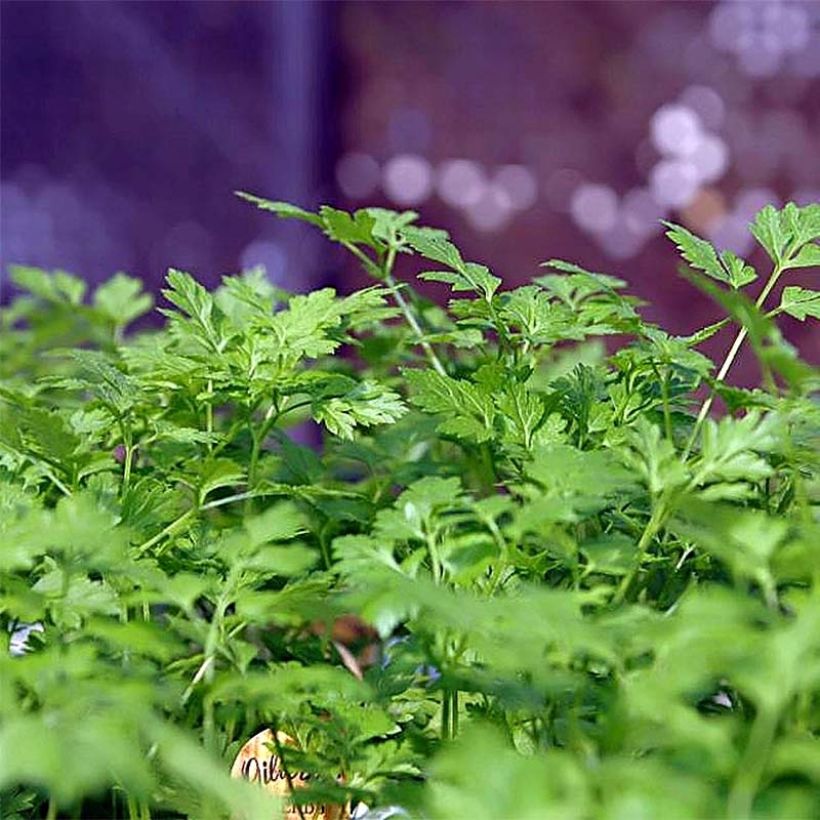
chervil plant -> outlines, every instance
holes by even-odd
[[[278,748],[285,771],[313,774],[295,804],[389,807],[424,818],[811,817],[820,814],[820,556],[817,374],[782,337],[776,321],[784,313],[806,322],[820,317],[820,293],[788,283],[791,271],[820,265],[820,205],[763,209],[750,229],[772,261],[765,273],[674,224],[668,234],[688,264],[683,273],[721,305],[727,318],[682,338],[644,321],[623,280],[552,259],[532,284],[509,290],[486,266],[465,260],[444,231],[418,226],[416,214],[369,208],[351,214],[325,206],[316,213],[242,194],[265,211],[311,224],[356,257],[375,284],[345,297],[328,288],[296,296],[273,287],[259,270],[228,278],[212,293],[183,271],[168,271],[161,329],[129,333],[129,324],[153,307],[138,281],[119,274],[86,298],[84,283],[68,274],[18,267],[11,274],[24,294],[2,313],[0,345],[0,633],[0,797],[3,817],[275,817],[278,804],[259,787],[227,776],[239,747],[265,727],[288,733],[295,745]],[[408,255],[423,263],[420,279],[447,283],[455,295],[445,310],[421,297],[397,272]],[[762,382],[753,390],[730,386],[730,368],[744,344],[758,356]],[[715,334],[726,335],[726,357],[716,365],[697,348]],[[601,336],[626,340],[607,356]]]

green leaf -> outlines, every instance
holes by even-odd
[[[541,263],[541,267],[547,267],[563,272],[564,276],[549,275],[537,278],[536,282],[552,292],[561,299],[571,306],[576,306],[581,301],[587,298],[598,294],[617,295],[617,291],[626,287],[626,282],[619,278],[606,274],[589,271],[573,263],[558,259],[551,259],[545,262]]]
[[[515,441],[529,451],[533,443],[533,437],[544,417],[545,407],[543,400],[523,385],[516,383],[509,384],[498,402],[498,408],[510,424],[511,429],[509,439]]]
[[[366,210],[358,210],[352,215],[344,211],[327,206],[321,206],[320,213],[326,234],[332,239],[338,242],[380,248],[381,244],[373,235],[375,220]]]
[[[750,227],[751,232],[766,251],[774,263],[780,265],[784,260],[784,255],[789,238],[789,234],[783,227],[779,212],[771,205],[766,205],[757,215]]]
[[[780,212],[769,204],[761,210],[750,227],[754,236],[767,252],[774,263],[782,269],[797,267],[809,267],[817,265],[817,251],[806,245],[820,238],[820,204],[811,204],[801,208],[790,202]]]
[[[446,417],[440,424],[438,429],[443,433],[467,440],[485,441],[492,437],[494,428],[495,409],[491,396],[491,392],[467,381],[444,376],[434,371],[406,370],[404,374],[412,389],[411,400],[415,405],[430,413],[440,413]]]
[[[580,550],[587,560],[586,572],[593,572],[617,576],[625,575],[634,567],[637,555],[637,544],[633,539],[621,533],[612,533],[598,536],[583,542],[580,546]]]
[[[759,454],[775,453],[779,448],[782,422],[775,414],[763,415],[754,409],[740,419],[726,417],[717,422],[707,418],[703,430],[700,460],[696,468],[693,482],[697,485],[716,480],[733,481],[758,481],[772,474],[772,468]]]
[[[511,327],[519,329],[524,339],[533,344],[549,344],[562,340],[576,337],[576,326],[577,314],[574,309],[554,302],[548,293],[536,286],[529,285],[504,293],[501,297],[502,303],[501,314]],[[553,277],[562,280],[566,277]]]
[[[430,816],[434,818],[470,818],[474,820],[494,820],[501,817],[536,818],[548,816],[557,817],[582,817],[591,814],[593,804],[592,789],[582,768],[575,759],[555,751],[529,756],[517,754],[500,732],[489,727],[472,726],[456,744],[446,747],[436,760],[432,772]],[[474,777],[477,771],[483,772],[481,778]]]
[[[673,443],[662,436],[660,427],[652,424],[645,418],[640,418],[634,428],[628,431],[627,436],[632,449],[622,451],[623,461],[638,472],[652,495],[657,497],[662,492],[672,490],[685,484],[689,478],[689,472],[686,466],[679,458]]]
[[[806,243],[820,239],[820,203],[814,203],[801,207],[796,206],[793,202],[789,202],[784,207],[781,218],[785,223],[792,235],[794,246],[799,247]]]
[[[320,227],[324,227],[324,223],[320,216],[302,209],[296,206],[286,202],[268,200],[242,191],[236,191],[235,194],[242,199],[256,205],[259,209],[271,212],[282,218],[296,219]]]
[[[136,404],[139,398],[139,390],[135,381],[116,367],[107,355],[91,350],[75,349],[67,353],[77,364],[85,386],[90,390],[117,415],[123,415]]]
[[[214,352],[221,352],[224,345],[220,325],[221,314],[215,307],[212,295],[188,273],[170,268],[165,279],[170,287],[162,290],[163,296],[190,317],[198,337]],[[161,310],[164,315],[175,318],[172,312]],[[178,323],[177,327],[182,328]]]
[[[780,310],[802,321],[809,316],[820,319],[820,292],[795,286],[787,286],[783,291],[781,297]]]
[[[394,242],[398,233],[417,219],[419,215],[413,211],[398,212],[387,209],[375,207],[371,207],[364,209],[373,220],[372,235],[388,244]]]
[[[86,283],[77,277],[64,271],[57,270],[50,273],[36,267],[17,265],[10,265],[9,269],[12,281],[20,287],[45,300],[53,303],[77,306],[81,304],[86,290]]]
[[[290,539],[305,532],[305,524],[303,516],[297,507],[292,502],[280,502],[272,506],[261,514],[245,519],[244,527],[247,532],[252,546],[256,546],[274,541],[281,541]]]
[[[103,313],[117,326],[125,326],[135,319],[149,311],[153,305],[153,297],[149,294],[143,292],[143,284],[139,279],[133,278],[123,273],[116,273],[113,277],[98,287],[95,291],[93,297],[93,302],[96,308]]]
[[[499,278],[491,274],[486,266],[470,262],[465,262],[457,248],[449,241],[447,233],[441,230],[417,227],[406,227],[401,232],[403,239],[416,251],[427,259],[443,264],[452,269],[453,273],[436,271],[421,273],[419,278],[450,283],[455,291],[474,291],[489,301],[502,282]]]
[[[198,483],[200,498],[204,499],[209,494],[217,489],[233,487],[244,480],[245,473],[241,466],[229,459],[223,458],[214,458],[197,465]]]
[[[368,382],[363,382],[342,396],[314,402],[312,414],[315,420],[324,424],[331,433],[350,440],[356,427],[367,427],[395,422],[408,410],[399,395],[378,385]]]
[[[766,585],[770,590],[773,583],[769,569],[769,563],[775,551],[786,535],[788,527],[785,521],[770,517],[761,511],[737,509],[728,505],[689,501],[681,510],[674,524],[676,531],[684,533],[697,544],[725,563],[740,577]]]
[[[800,250],[788,263],[788,268],[803,268],[820,267],[820,245],[810,243],[803,246]]]
[[[722,251],[720,258],[729,276],[729,282],[733,288],[738,289],[756,280],[757,274],[754,268],[739,257],[730,251]]]
[[[728,256],[729,264],[734,268],[734,278],[731,272],[732,268],[725,268],[712,245],[681,226],[671,222],[663,221],[670,230],[666,231],[666,236],[673,241],[683,257],[692,267],[705,273],[713,279],[730,284],[736,288],[750,281],[748,267],[745,263],[733,254]]]
[[[532,463],[527,466],[527,474],[549,493],[568,498],[585,496],[605,498],[611,494],[632,490],[634,479],[631,473],[623,469],[607,451],[583,451],[568,445],[555,443],[537,449]]]
[[[425,227],[412,227],[408,226],[402,232],[403,239],[418,253],[428,259],[442,264],[456,271],[460,271],[464,267],[464,262],[458,249],[450,242],[448,233],[444,230]]]

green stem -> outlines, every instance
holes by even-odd
[[[395,300],[405,319],[415,335],[417,341],[422,348],[434,369],[442,376],[447,376],[446,371],[431,346],[424,338],[424,334],[412,309],[401,292],[398,283],[391,272],[395,261],[396,249],[392,244],[388,249],[384,266],[380,269],[372,259],[351,243],[343,242],[343,246],[357,257],[368,273],[384,280],[388,286]]]
[[[211,684],[215,676],[215,662],[217,649],[222,635],[224,615],[232,597],[232,592],[237,576],[237,565],[235,565],[226,582],[226,594],[221,595],[216,602],[204,649],[205,658],[191,685],[195,686],[198,677]],[[203,728],[204,740],[206,747],[216,751],[216,738],[213,694],[209,691],[203,701]]]
[[[652,539],[661,527],[666,514],[666,505],[662,497],[656,504],[638,543],[635,562],[631,570],[623,579],[613,599],[613,604],[619,604],[623,601],[639,571],[644,557]]]
[[[48,471],[47,476],[52,482],[64,495],[68,496],[72,496],[72,491],[58,478],[52,473]]]
[[[172,534],[194,514],[196,508],[191,508],[177,518],[157,534],[142,544],[137,549],[137,554],[141,555],[148,551],[153,546],[161,541],[167,536]]]
[[[734,820],[744,820],[751,816],[753,803],[768,760],[770,749],[775,737],[777,725],[777,712],[764,707],[756,715],[742,759],[738,765],[737,772],[728,797],[728,816]]]
[[[664,425],[666,437],[669,442],[674,443],[673,432],[669,402],[669,366],[664,369],[663,377],[653,365],[653,368],[660,383],[663,406]]]
[[[434,534],[425,532],[425,538],[430,558],[435,583],[440,583],[443,575],[443,571]]]
[[[209,436],[213,433],[214,425],[214,418],[213,405],[211,400],[213,392],[213,382],[210,378],[207,383],[208,399],[206,406],[206,430]],[[209,437],[207,445],[209,452],[213,449],[213,444]]]
[[[129,444],[125,449],[124,469],[123,474],[122,495],[125,495],[129,487],[131,475],[134,452],[133,446]]]
[[[201,506],[199,510],[204,511],[216,508],[247,499],[271,494],[263,491],[248,491],[219,499],[209,502]]]
[[[718,383],[723,381],[731,368],[748,333],[746,326],[742,326],[739,330],[716,376],[715,382]],[[713,387],[700,409],[683,455],[682,460],[686,461],[694,445],[701,427],[709,413],[713,404],[715,396],[715,388]],[[760,309],[775,286],[784,268],[778,265],[773,270],[765,286],[755,302],[755,307]]]
[[[398,284],[392,274],[387,274],[385,279],[399,307],[431,364],[439,375],[446,376],[446,371],[429,343],[423,337],[423,332],[413,312],[401,293]]]
[[[249,491],[251,491],[255,482],[255,476],[259,455],[261,444],[261,436],[256,434],[253,428],[249,426],[250,433],[252,438],[252,448],[249,463],[247,477],[247,486]],[[246,499],[245,510],[245,515],[249,514],[251,509],[251,499]]]
[[[233,421],[228,431],[220,437],[220,440],[212,451],[212,455],[216,455],[223,451],[228,445],[232,443],[235,437],[239,431],[245,424],[244,418],[238,418]]]
[[[441,735],[443,740],[447,740],[450,739],[450,727],[451,723],[450,714],[451,704],[450,691],[446,689],[442,693],[441,729]]]
[[[331,556],[329,546],[327,542],[326,532],[326,528],[330,521],[328,521],[321,529],[319,533],[319,543],[323,561],[327,570],[330,570],[332,566]]]
[[[491,516],[486,516],[484,522],[492,535],[499,552],[498,560],[494,563],[490,577],[490,585],[488,593],[488,597],[494,596],[509,564],[508,548],[503,536],[496,523]]]
[[[46,820],[56,820],[57,816],[57,804],[52,795],[49,799],[48,808],[46,818]]]
[[[257,433],[253,428],[249,422],[249,430],[253,441],[248,471],[247,483],[249,491],[252,491],[256,478],[256,472],[261,449],[267,437],[281,415],[289,409],[293,409],[293,407],[284,409],[280,411],[277,403],[272,404],[267,413],[264,421]],[[250,511],[250,505],[248,502],[245,509],[247,515]]]
[[[290,795],[293,796],[294,792],[294,788],[293,779],[283,753],[283,749],[278,737],[278,725],[274,723],[272,729],[273,743],[283,772],[284,772]],[[301,804],[293,803],[300,820],[305,820]]]
[[[274,494],[280,491],[249,491],[211,501],[198,507],[192,507],[168,525],[159,533],[137,547],[137,551],[140,555],[170,534],[183,524],[197,511],[202,512],[251,498]]]

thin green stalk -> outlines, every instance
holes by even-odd
[[[203,679],[210,685],[215,677],[215,662],[218,645],[222,634],[224,615],[232,597],[232,591],[238,574],[235,566],[226,582],[226,591],[217,600],[209,628],[204,649],[205,658],[190,687],[196,686],[197,678]],[[203,701],[203,734],[206,747],[216,751],[216,736],[214,706],[213,699],[209,691]]]
[[[271,494],[264,491],[248,491],[212,501],[201,506],[199,510],[204,511],[216,508],[247,499]]]
[[[132,470],[132,466],[134,453],[134,447],[129,443],[125,449],[124,467],[122,489],[122,495],[125,495],[129,487]]]
[[[293,796],[294,790],[293,779],[283,753],[283,749],[278,737],[278,725],[274,722],[272,726],[272,733],[274,746],[278,757],[280,765],[285,776],[290,795]],[[302,808],[299,803],[293,803],[300,820],[305,820]]]
[[[264,421],[259,430],[255,431],[249,420],[248,428],[252,439],[252,447],[248,470],[247,483],[248,489],[252,491],[256,478],[256,472],[262,447],[269,434],[282,414],[304,403],[299,403],[291,407],[280,409],[277,401],[274,402],[266,413]],[[250,511],[250,505],[248,502],[245,509],[247,515]]]
[[[247,475],[247,484],[249,491],[252,490],[255,480],[255,476],[261,444],[261,436],[257,434],[251,425],[248,425],[252,440],[252,446]],[[249,497],[245,504],[245,515],[250,513],[251,500]]]
[[[709,413],[713,404],[715,396],[715,388],[713,387],[700,409],[682,457],[683,462],[687,459],[693,448],[701,427]],[[747,327],[742,326],[739,330],[716,376],[715,382],[718,383],[724,380],[733,364],[748,333]],[[755,302],[755,307],[760,309],[775,286],[784,268],[778,265],[773,270],[765,286]]]
[[[490,577],[490,587],[488,593],[488,597],[493,597],[497,591],[509,563],[508,558],[508,548],[503,536],[495,522],[491,517],[487,517],[484,522],[492,535],[499,552],[499,556],[493,567]]]
[[[441,721],[441,732],[442,740],[450,740],[450,728],[451,724],[450,715],[451,704],[450,693],[448,689],[443,689],[442,694]]]
[[[664,424],[666,437],[668,441],[674,443],[673,432],[669,402],[669,368],[665,367],[663,377],[655,370],[660,382],[663,405]]]
[[[195,511],[195,508],[191,508],[177,518],[157,534],[142,544],[137,549],[137,554],[141,555],[148,551],[153,546],[161,541],[167,536],[172,534],[190,518],[191,518]]]
[[[197,512],[201,512],[216,508],[247,499],[272,494],[264,491],[248,491],[212,501],[198,507],[192,507],[168,525],[159,533],[137,547],[137,553],[140,555],[172,533]]]
[[[56,820],[57,816],[57,803],[52,795],[49,799],[48,808],[46,818],[46,820]]]
[[[425,538],[431,562],[434,580],[437,584],[441,582],[443,575],[443,570],[434,534],[425,532]]]
[[[662,496],[656,504],[638,543],[637,548],[637,553],[634,564],[629,573],[625,575],[613,598],[613,603],[618,604],[623,601],[639,571],[644,557],[653,537],[655,536],[662,525],[666,514],[666,503]]]
[[[220,437],[220,441],[216,445],[212,451],[212,455],[216,455],[223,451],[228,445],[232,443],[239,430],[244,426],[245,422],[243,418],[240,418],[233,421],[228,431]]]
[[[776,711],[762,707],[755,717],[743,756],[738,766],[736,775],[728,799],[728,816],[734,820],[743,820],[751,816],[754,799],[767,763],[777,727],[778,717]]]
[[[401,293],[399,285],[391,272],[395,261],[396,249],[392,245],[388,250],[383,268],[380,269],[376,263],[352,243],[342,242],[343,246],[357,257],[368,273],[384,280],[390,289],[395,300],[405,319],[415,335],[417,340],[431,364],[438,373],[443,376],[447,375],[445,368],[430,345],[424,338],[424,334],[412,309]]]
[[[55,475],[48,471],[47,476],[51,481],[64,495],[69,496],[73,494],[71,489],[70,489],[59,479]]]
[[[209,452],[212,450],[213,445],[210,439],[210,435],[213,433],[214,427],[214,416],[213,405],[211,400],[213,393],[213,382],[210,378],[207,383],[208,399],[206,406],[206,430],[209,435],[209,440],[207,445]]]
[[[121,496],[124,496],[128,490],[130,482],[134,452],[133,438],[130,423],[121,418],[118,423],[123,443],[124,451],[123,474],[121,489]]]
[[[385,279],[399,307],[408,323],[416,336],[417,340],[434,368],[440,375],[445,376],[447,375],[446,371],[429,343],[423,337],[423,332],[413,312],[401,293],[399,286],[392,274],[387,274]]]
[[[319,533],[319,543],[323,561],[327,570],[330,570],[332,566],[331,556],[329,546],[327,541],[326,532],[327,526],[332,522],[328,521],[321,529]]]

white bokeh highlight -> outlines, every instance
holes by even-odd
[[[618,214],[618,197],[613,189],[605,185],[590,183],[585,183],[577,187],[572,195],[570,203],[570,212],[573,219],[578,226],[584,230],[593,233],[603,233],[609,231],[615,226]]]
[[[655,112],[650,125],[651,141],[659,153],[674,156],[688,156],[696,150],[703,138],[703,131],[700,119],[693,109],[679,104],[669,104],[661,107]]]
[[[336,165],[335,174],[336,181],[339,188],[345,196],[351,199],[365,199],[373,195],[378,186],[380,178],[380,170],[379,165],[375,158],[368,154],[357,152],[351,152],[342,156]]]
[[[433,190],[433,172],[430,163],[422,156],[410,154],[400,154],[387,161],[382,170],[382,188],[387,196],[395,203],[401,206],[414,206],[423,203],[431,194]]]
[[[435,182],[436,193],[442,201],[454,208],[461,209],[477,205],[483,197],[488,184],[487,176],[482,167],[475,162],[465,159],[452,159],[441,163],[437,170]]]

